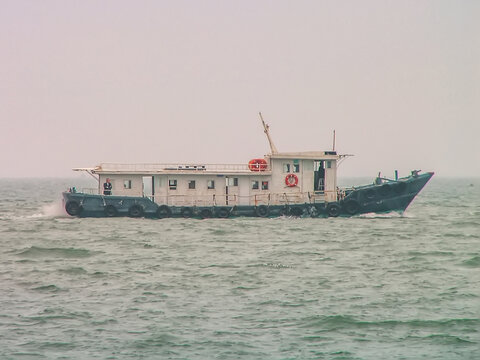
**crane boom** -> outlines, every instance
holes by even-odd
[[[264,129],[264,131],[266,135],[270,146],[271,152],[273,154],[277,154],[278,152],[278,151],[273,142],[270,135],[269,130],[269,125],[265,123],[265,122],[261,113],[260,111],[259,113]]]

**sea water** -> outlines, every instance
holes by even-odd
[[[480,359],[480,179],[444,179],[434,177],[404,214],[369,215],[350,218],[307,218],[165,219],[161,220],[124,218],[84,219],[70,217],[63,212],[60,194],[62,190],[78,184],[73,180],[44,179],[0,180],[0,359],[449,359]]]

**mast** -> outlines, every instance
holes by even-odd
[[[270,146],[271,152],[273,154],[277,154],[278,152],[278,151],[273,142],[270,136],[269,129],[269,125],[265,123],[263,118],[261,112],[259,112],[259,115],[261,119],[264,129],[264,131],[266,135]]]

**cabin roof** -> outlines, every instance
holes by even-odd
[[[92,173],[101,174],[160,174],[164,173],[169,174],[191,174],[200,175],[204,174],[241,175],[271,175],[270,163],[264,171],[251,171],[247,163],[241,164],[212,164],[190,163],[137,163],[133,164],[123,163],[102,163],[93,168],[74,168],[73,171],[87,171]],[[308,151],[306,152],[285,152],[270,154],[266,155],[266,159],[283,160],[337,160],[347,155],[339,155],[334,151]]]
[[[268,168],[263,171],[253,171],[248,168],[248,164],[166,164],[144,163],[131,164],[119,163],[103,163],[93,168],[77,168],[72,170],[81,171],[87,171],[98,174],[107,174],[111,175],[118,174],[157,174],[200,175],[270,175],[271,173],[270,169]]]
[[[266,155],[273,159],[299,159],[320,160],[331,160],[338,159],[341,155],[337,155],[336,151],[309,151],[305,152],[282,152]]]

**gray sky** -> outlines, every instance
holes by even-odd
[[[269,149],[257,113],[262,111],[279,151],[330,150],[333,132],[336,128],[338,152],[356,155],[341,165],[339,176],[373,176],[379,171],[391,176],[396,168],[402,175],[412,169],[433,170],[440,176],[480,176],[480,0],[349,1],[261,1],[68,1],[0,0],[0,177],[72,176],[71,167],[92,166],[104,161],[121,162],[173,162],[242,163],[267,153]]]

